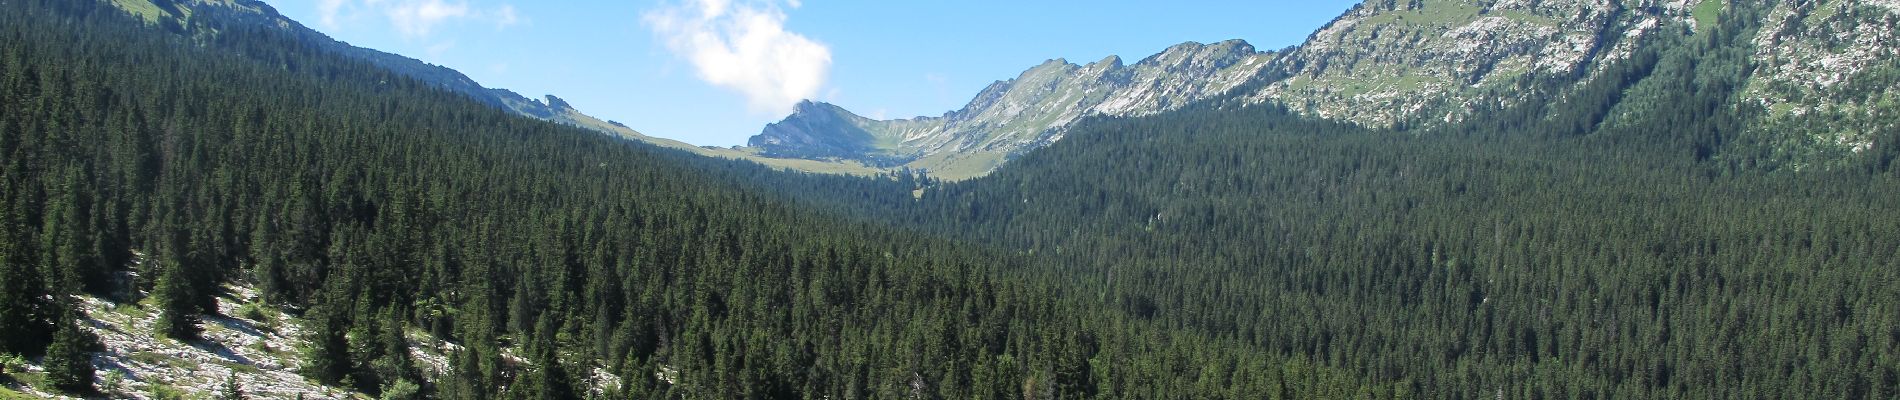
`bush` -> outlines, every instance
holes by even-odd
[[[261,306],[256,303],[245,303],[237,309],[237,316],[249,320],[254,321],[260,324],[269,322],[268,315]]]
[[[382,388],[381,400],[406,400],[421,399],[421,387],[418,385],[406,379],[400,379],[395,382]]]
[[[154,384],[151,388],[151,398],[158,400],[181,400],[185,398],[186,393],[182,390],[176,387],[160,384]]]
[[[116,370],[109,371],[101,381],[99,389],[105,394],[110,395],[119,395],[125,388],[126,373],[122,370],[114,369]]]
[[[14,354],[0,354],[0,374],[4,374],[23,371],[27,361],[21,356]]]

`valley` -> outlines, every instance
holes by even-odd
[[[1900,8],[1883,2],[1365,1],[1297,45],[1265,52],[1242,40],[1179,44],[1133,62],[1051,60],[986,88],[963,108],[936,116],[883,120],[810,99],[739,147],[697,147],[587,115],[553,95],[537,100],[482,85],[454,70],[333,40],[251,0],[0,0],[0,325],[0,398],[296,398],[467,399],[693,398],[1196,399],[1229,398],[1894,398],[1900,386],[1900,118],[1893,116]]]

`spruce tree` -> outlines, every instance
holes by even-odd
[[[347,333],[348,323],[327,308],[320,308],[309,311],[306,315],[309,346],[305,353],[305,366],[302,371],[306,376],[326,384],[341,384],[348,377],[352,369],[349,349],[350,345]]]
[[[49,346],[43,363],[46,371],[48,384],[61,391],[71,394],[91,394],[94,390],[93,382],[94,370],[89,349],[97,347],[96,342],[89,343],[93,338],[83,332],[71,318],[63,318],[59,330],[55,333],[53,344]]]
[[[0,352],[27,355],[40,354],[52,338],[53,326],[49,311],[52,305],[48,300],[45,283],[26,259],[26,254],[17,251],[11,229],[4,217],[0,217]]]
[[[421,374],[411,358],[408,342],[404,335],[403,323],[392,308],[383,313],[381,326],[376,339],[378,345],[382,347],[379,356],[367,366],[378,375],[380,381],[392,384],[399,381],[417,382],[421,380]]]
[[[217,395],[216,399],[221,400],[247,400],[249,397],[244,391],[238,379],[235,371],[228,372],[228,374]]]
[[[534,361],[537,367],[525,385],[528,389],[525,394],[540,399],[575,399],[579,397],[574,391],[567,371],[558,358],[554,345],[551,341],[540,346]]]
[[[160,272],[153,295],[158,307],[159,316],[155,329],[162,335],[179,340],[190,340],[197,339],[200,332],[198,313],[198,307],[193,303],[190,286],[174,261],[165,261],[160,267]]]

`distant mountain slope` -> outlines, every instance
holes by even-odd
[[[487,88],[458,71],[399,55],[354,46],[330,38],[282,15],[269,5],[257,0],[110,0],[113,4],[153,22],[173,27],[175,31],[193,34],[216,34],[217,29],[205,29],[214,26],[240,25],[275,26],[308,44],[332,51],[425,81],[446,89],[467,95],[480,101],[521,114],[549,120],[561,119],[574,112],[569,106],[551,97],[548,102],[533,100],[508,90]]]
[[[1460,120],[1478,110],[1510,105],[1536,96],[1532,86],[1553,81],[1581,84],[1663,36],[1709,35],[1724,13],[1732,13],[1739,24],[1758,26],[1753,37],[1741,42],[1740,66],[1745,83],[1730,107],[1759,107],[1766,112],[1745,134],[1770,143],[1768,151],[1797,164],[1867,148],[1875,127],[1867,122],[1900,110],[1875,105],[1895,100],[1894,58],[1900,46],[1900,1],[1759,1],[1687,0],[1645,1],[1559,0],[1539,1],[1429,0],[1409,2],[1366,2],[1317,32],[1309,41],[1284,57],[1276,72],[1284,77],[1251,94],[1257,102],[1276,102],[1310,114],[1380,127],[1420,126]]]
[[[1866,151],[1900,104],[1900,83],[1900,1],[1552,0],[1373,0],[1360,4],[1313,34],[1305,43],[1282,53],[1256,53],[1238,40],[1205,47],[1188,43],[1126,68],[1113,58],[1081,67],[1056,60],[986,89],[964,108],[936,118],[875,121],[826,104],[805,104],[785,120],[769,126],[748,144],[766,156],[826,160],[850,160],[879,166],[920,168],[951,179],[981,176],[1011,157],[1061,139],[1070,123],[1085,115],[1148,115],[1232,91],[1247,104],[1278,104],[1302,114],[1347,121],[1370,127],[1409,130],[1446,125],[1484,112],[1548,102],[1555,107],[1645,49],[1709,36],[1725,20],[1737,26],[1729,33],[1754,35],[1746,40],[1718,42],[1723,52],[1746,53],[1722,58],[1740,87],[1711,89],[1736,92],[1718,105],[1750,116],[1745,126],[1723,133],[1722,143],[1740,143],[1713,157],[1764,159],[1736,162],[1769,168],[1837,165],[1844,155]],[[1623,115],[1645,112],[1661,88],[1626,103],[1616,95],[1604,120],[1614,126]],[[1624,90],[1637,89],[1647,71],[1636,71],[1627,82],[1608,82]]]
[[[1891,121],[1900,120],[1900,57],[1900,0],[1824,0],[1820,1],[1779,1],[1762,18],[1764,24],[1753,39],[1754,72],[1740,95],[1739,106],[1760,108],[1762,117],[1743,134],[1753,140],[1764,142],[1763,150],[1770,152],[1770,162],[1794,168],[1835,165],[1848,154],[1862,153],[1874,147],[1877,135],[1897,129]]]
[[[666,147],[690,151],[705,156],[750,160],[778,168],[824,173],[867,174],[876,170],[851,163],[837,163],[760,157],[742,150],[700,147],[674,140],[648,136],[621,123],[602,120],[584,113],[555,96],[547,95],[545,101],[528,98],[510,90],[486,87],[458,71],[400,55],[355,46],[331,38],[281,14],[269,5],[257,0],[106,0],[118,7],[181,34],[198,35],[216,35],[222,26],[253,26],[274,28],[285,32],[305,44],[367,62],[472,98],[489,105],[530,117],[584,128],[606,134]]]
[[[1046,62],[1009,81],[996,82],[978,94],[968,106],[941,116],[882,121],[862,117],[832,104],[801,103],[793,114],[750,139],[748,145],[766,156],[862,162],[879,167],[907,167],[954,179],[984,175],[1010,157],[1061,139],[1066,127],[1086,115],[1141,116],[1175,109],[1193,102],[1221,95],[1254,78],[1278,56],[1272,52],[1259,52],[1242,40],[1212,44],[1184,43],[1128,66],[1115,56],[1081,66],[1059,59]]]
[[[1585,0],[1418,0],[1405,2],[1368,0],[1322,28],[1275,66],[1278,77],[1250,95],[1255,102],[1278,102],[1303,113],[1379,127],[1396,127],[1457,121],[1477,110],[1520,102],[1532,94],[1527,89],[1545,80],[1575,82],[1630,55],[1648,36],[1671,29],[1695,29],[1691,13],[1694,2],[1682,0],[1652,2]]]

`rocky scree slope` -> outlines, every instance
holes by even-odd
[[[1629,57],[1647,37],[1673,29],[1695,29],[1694,12],[1699,0],[1628,1],[1614,0],[1442,0],[1374,1],[1360,4],[1317,31],[1273,68],[1272,79],[1248,95],[1253,103],[1279,103],[1298,112],[1383,128],[1400,128],[1458,121],[1478,110],[1503,108],[1524,100],[1532,86],[1549,80],[1583,82],[1600,68]]]
[[[1894,121],[1900,121],[1900,0],[1775,1],[1754,38],[1754,71],[1740,95],[1739,106],[1759,108],[1761,117],[1744,135],[1763,142],[1772,162],[1795,169],[1833,166],[1848,155],[1895,143],[1878,143],[1877,135],[1900,130]]]

